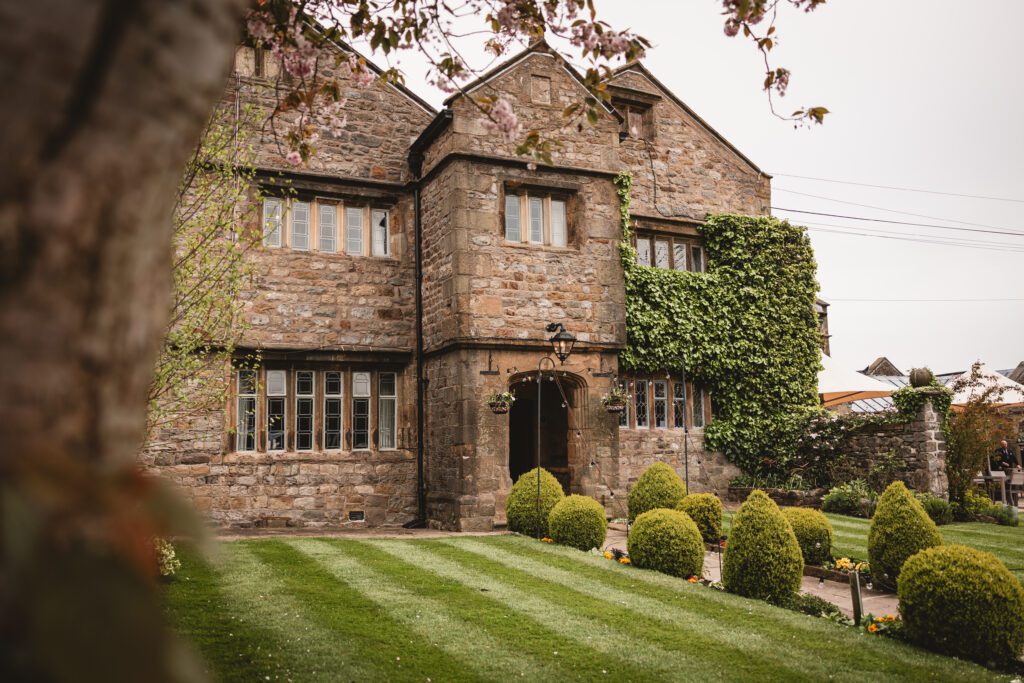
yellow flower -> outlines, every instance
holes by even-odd
[[[619,559],[619,562],[623,564],[629,564],[631,563],[629,558],[627,557],[623,557]]]
[[[696,576],[690,576],[688,580],[689,583],[694,584],[698,583],[698,580]]]
[[[553,539],[546,537],[542,539],[543,542],[548,543],[552,543],[553,541]]]
[[[873,624],[869,625],[867,630],[871,633],[875,633],[878,629],[878,627],[876,624],[872,623]]]
[[[613,559],[614,557],[613,553],[609,551],[605,551],[603,554],[606,559]]]
[[[894,622],[896,619],[895,615],[890,615],[885,616],[887,617],[884,619],[888,622]]]

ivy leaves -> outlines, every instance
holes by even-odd
[[[716,419],[704,430],[708,447],[724,452],[731,461],[752,473],[785,472],[796,456],[800,431],[793,428],[794,418],[816,408],[820,342],[814,305],[818,289],[812,247],[804,229],[774,218],[721,214],[709,216],[701,231],[709,259],[706,273],[672,271],[638,265],[630,239],[629,195],[632,179],[628,173],[616,178],[624,240],[620,248],[626,287],[627,346],[619,356],[623,369],[650,372],[684,370],[712,392]]]

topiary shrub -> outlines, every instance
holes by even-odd
[[[831,550],[834,533],[833,528],[827,517],[819,511],[813,508],[783,508],[783,513],[793,530],[801,550],[804,564],[822,565],[832,558]]]
[[[928,493],[920,493],[915,495],[928,515],[937,526],[949,524],[953,522],[953,510],[949,502],[943,499]]]
[[[541,502],[539,516],[537,506],[537,467],[520,476],[511,489],[506,501],[506,512],[508,530],[531,536],[548,536],[548,519],[550,512],[555,505],[565,497],[560,482],[547,470],[541,469],[541,489],[540,494]]]
[[[630,520],[634,520],[643,513],[653,509],[662,508],[674,510],[687,493],[685,485],[682,480],[672,467],[662,462],[656,462],[643,472],[636,483],[628,494],[628,511]]]
[[[694,521],[701,533],[704,543],[717,543],[722,536],[723,516],[723,506],[718,497],[710,493],[701,493],[686,495],[676,508],[680,511],[685,513]]]
[[[879,500],[868,534],[868,553],[873,581],[883,587],[895,589],[901,568],[909,557],[927,548],[942,545],[943,541],[939,531],[920,503],[899,480],[889,485]]]
[[[573,494],[559,501],[552,509],[548,518],[549,536],[556,543],[573,547],[585,551],[602,546],[606,538],[607,522],[604,507],[597,501],[590,497]]]
[[[733,518],[723,561],[722,580],[726,590],[741,595],[782,603],[799,589],[804,563],[799,544],[791,526],[776,504],[763,491],[755,490],[748,497]]]
[[[1010,664],[1024,652],[1024,587],[999,559],[990,553],[960,545],[948,545],[927,549],[914,555],[905,562],[898,580],[899,609],[909,638],[920,645],[946,654],[974,660],[986,664]]]
[[[689,516],[676,510],[659,508],[645,512],[637,517],[630,529],[627,545],[630,562],[637,567],[651,569],[679,577],[699,576],[703,570],[704,548],[700,531]]]

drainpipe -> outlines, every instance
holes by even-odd
[[[418,180],[413,189],[414,207],[414,252],[415,274],[415,316],[416,338],[416,379],[417,401],[416,407],[417,427],[417,499],[418,509],[417,518],[403,525],[406,528],[423,528],[427,525],[425,476],[424,470],[425,452],[425,393],[427,380],[424,376],[423,310],[422,295],[422,257],[421,234],[422,226],[420,185]]]
[[[423,282],[422,253],[422,222],[421,199],[422,169],[425,149],[446,129],[453,119],[453,111],[446,108],[438,114],[411,145],[408,157],[409,166],[415,179],[413,186],[414,216],[415,308],[416,344],[417,424],[417,495],[418,509],[417,518],[403,525],[406,528],[424,528],[427,524],[425,471],[425,413],[426,391],[428,381],[425,376],[422,286]]]

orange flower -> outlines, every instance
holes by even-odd
[[[548,543],[553,543],[553,539],[546,537],[542,539],[543,542]]]
[[[869,625],[867,630],[871,633],[875,633],[878,629],[878,626],[873,623]]]
[[[631,562],[629,558],[627,557],[623,557],[619,559],[619,562],[623,564],[630,564]]]
[[[609,552],[610,551],[605,551],[603,554],[606,559],[613,559],[614,557],[613,553]]]
[[[696,576],[691,576],[688,578],[688,582],[692,584],[698,583],[698,580]]]

